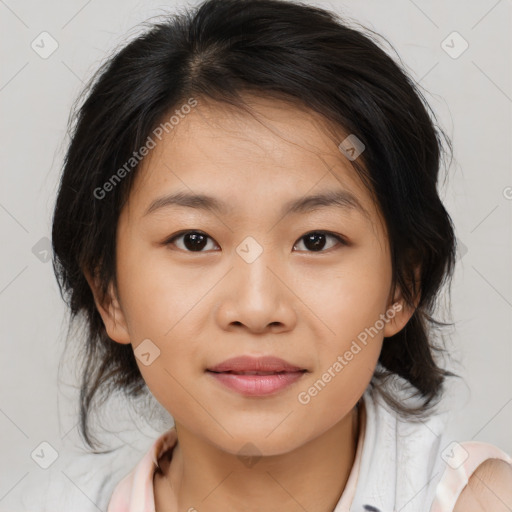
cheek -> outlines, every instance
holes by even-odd
[[[374,351],[362,351],[344,364],[337,360],[337,355],[325,366],[297,391],[296,408],[300,416],[307,417],[308,428],[314,431],[321,431],[336,423],[352,409],[363,394],[372,378],[376,357]]]
[[[318,282],[314,286],[315,293],[308,296],[315,299],[313,304],[307,304],[323,322],[316,322],[320,329],[316,337],[316,348],[318,360],[315,371],[301,389],[302,395],[297,397],[298,407],[307,409],[308,421],[317,421],[316,428],[320,429],[339,420],[342,415],[352,408],[364,392],[372,378],[382,348],[383,338],[383,325],[380,316],[385,310],[389,290],[386,269],[376,266],[369,271],[365,265],[354,265],[348,270],[340,270],[339,275],[332,279]]]
[[[316,409],[315,413],[334,419],[342,410],[353,405],[365,390],[371,379],[381,351],[383,340],[383,323],[381,316],[386,310],[391,281],[391,262],[387,255],[381,252],[379,244],[376,240],[374,245],[367,250],[348,252],[342,264],[325,276],[310,276],[301,283],[301,290],[308,306],[322,322],[315,322],[320,327],[316,339],[316,347],[318,358],[317,368],[308,383],[311,394],[306,390],[305,402],[310,399],[311,407]]]
[[[201,319],[197,317],[201,313],[200,303],[203,296],[214,283],[204,283],[204,272],[196,270],[197,274],[185,272],[172,266],[161,251],[149,251],[137,250],[136,244],[120,246],[118,262],[119,290],[123,308],[134,351],[138,354],[137,348],[143,341],[149,347],[149,351],[159,355],[147,366],[138,357],[136,360],[142,375],[148,386],[159,401],[170,394],[173,395],[173,403],[179,403],[181,395],[179,382],[184,382],[186,375],[191,370],[182,362],[187,361],[200,362],[202,354],[196,341]],[[186,394],[182,397],[186,402]]]
[[[386,311],[391,282],[391,264],[387,254],[382,253],[376,240],[374,245],[370,245],[368,249],[347,251],[342,262],[338,266],[331,268],[324,274],[306,275],[300,283],[302,296],[308,297],[307,303],[316,316],[322,320],[327,335],[322,337],[332,346],[332,341],[337,340],[334,344],[338,349],[343,347],[367,328],[374,326],[380,315]]]
[[[201,287],[197,286],[195,292],[193,276],[185,275],[166,261],[165,254],[160,251],[138,249],[134,243],[125,251],[120,246],[118,261],[118,269],[120,288],[120,294],[129,330],[135,344],[146,338],[154,339],[158,342],[163,342],[174,334],[175,327],[180,321],[194,306],[201,299]]]

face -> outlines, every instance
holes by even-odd
[[[120,215],[117,236],[118,291],[108,306],[97,304],[110,337],[120,343],[132,343],[141,372],[151,392],[178,424],[227,452],[234,453],[250,441],[265,455],[286,453],[322,434],[346,417],[362,395],[373,374],[385,337],[399,332],[412,313],[401,307],[400,296],[392,297],[390,251],[385,227],[376,205],[348,161],[322,127],[319,117],[283,102],[251,98],[251,103],[264,123],[240,111],[202,101],[153,147],[136,177],[128,202]],[[251,395],[228,387],[208,369],[228,359],[242,355],[277,357],[303,370],[283,388]],[[198,201],[181,204],[164,199],[178,193],[213,197],[218,208]],[[338,202],[304,201],[309,196],[339,192]],[[300,201],[303,205],[290,208],[291,203]]]

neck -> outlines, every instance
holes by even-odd
[[[179,441],[173,449],[171,465],[163,468],[166,486],[159,486],[161,495],[155,501],[159,503],[168,503],[168,507],[161,507],[156,510],[197,510],[203,512],[231,510],[282,512],[304,510],[311,512],[330,512],[334,509],[344,490],[354,462],[358,437],[359,421],[364,420],[364,411],[359,415],[357,410],[365,408],[362,402],[359,408],[355,407],[339,422],[316,438],[288,453],[272,456],[263,456],[254,463],[243,464],[238,456],[219,449],[193,433],[181,424],[176,423]]]

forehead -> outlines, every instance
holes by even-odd
[[[231,213],[243,207],[256,211],[259,205],[270,202],[291,205],[291,200],[328,190],[342,190],[353,196],[370,221],[379,216],[372,199],[349,162],[337,147],[345,135],[327,130],[325,123],[319,115],[285,101],[246,96],[246,100],[254,111],[252,115],[243,110],[223,104],[198,100],[198,105],[187,114],[182,116],[177,124],[161,135],[161,140],[154,138],[156,145],[142,163],[135,180],[129,201],[141,216],[166,192],[207,195],[221,199]]]

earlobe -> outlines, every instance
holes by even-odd
[[[418,303],[419,297],[415,302],[415,306],[409,306],[403,297],[400,289],[398,293],[393,299],[389,301],[387,310],[386,311],[386,315],[389,319],[384,328],[384,337],[390,337],[396,334],[402,330],[408,322],[416,310],[416,306]]]
[[[97,310],[102,318],[105,328],[109,337],[116,342],[123,344],[129,344],[130,340],[125,317],[114,289],[113,283],[109,282],[108,291],[105,297],[101,297],[99,282],[87,272],[84,272],[87,281],[93,294]]]
[[[386,324],[384,331],[384,337],[390,337],[398,333],[403,329],[415,312],[419,303],[421,295],[420,278],[420,266],[415,266],[414,273],[416,282],[413,290],[416,290],[415,294],[414,305],[410,306],[404,298],[401,289],[398,288],[396,295],[391,294],[388,304],[388,308],[385,315],[390,319]]]
[[[402,330],[410,319],[414,313],[415,309],[410,307],[406,306],[404,300],[400,299],[389,305],[386,314],[388,321],[385,325],[384,330],[384,337],[390,337],[396,334]]]

